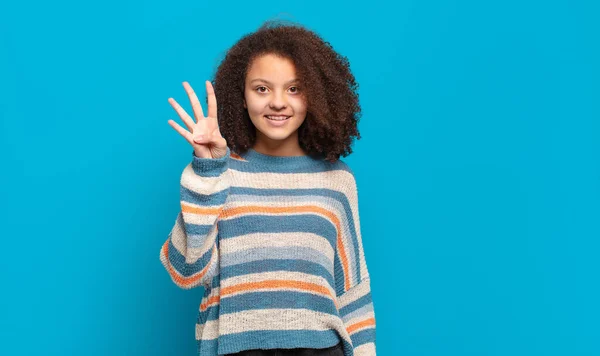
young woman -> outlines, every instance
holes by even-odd
[[[352,170],[339,158],[351,153],[353,138],[360,137],[357,127],[360,111],[356,83],[348,62],[316,34],[298,25],[282,25],[267,23],[255,32],[240,39],[227,53],[217,70],[213,84],[206,81],[208,111],[206,115],[189,83],[183,83],[193,109],[194,119],[173,99],[168,99],[188,130],[169,119],[169,124],[193,146],[192,162],[183,170],[181,178],[181,210],[169,235],[160,252],[161,261],[175,283],[182,288],[205,287],[196,327],[199,356],[228,355],[375,355],[375,319],[368,272],[361,239],[356,182]]]

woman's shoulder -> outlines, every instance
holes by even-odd
[[[352,176],[354,176],[354,173],[352,169],[348,163],[344,160],[340,158],[340,159],[337,160],[333,162],[328,161],[324,161],[324,163],[328,168],[329,170],[336,171],[343,171]]]

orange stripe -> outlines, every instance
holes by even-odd
[[[348,334],[350,334],[356,330],[364,327],[371,326],[375,326],[375,319],[372,317],[360,322],[358,322],[347,327]]]
[[[280,287],[297,289],[315,292],[328,297],[335,303],[336,307],[338,306],[336,298],[332,295],[328,289],[323,286],[313,283],[300,281],[286,280],[268,280],[264,281],[243,283],[228,287],[221,288],[221,295],[226,296],[241,291],[248,291],[265,288],[280,288]]]
[[[204,311],[211,305],[216,304],[220,301],[220,297],[219,295],[215,295],[217,296],[210,297],[205,303],[201,304],[200,308],[203,312]]]
[[[196,207],[187,205],[183,203],[181,204],[182,212],[187,213],[191,213],[201,215],[218,215],[221,211],[222,208],[214,208]]]
[[[207,272],[210,265],[210,263],[203,269],[198,273],[188,277],[183,277],[179,275],[169,262],[168,255],[168,245],[169,239],[163,244],[162,251],[165,256],[168,264],[168,271],[171,276],[178,284],[186,286],[192,285],[202,278]],[[213,256],[215,252],[216,244],[213,247]]]
[[[247,160],[244,159],[239,155],[233,152],[231,152],[230,154],[230,158],[231,157],[238,160],[245,161]]]
[[[222,218],[228,218],[240,215],[254,213],[274,213],[279,214],[300,213],[309,212],[318,213],[326,216],[333,222],[336,227],[337,233],[337,247],[340,252],[340,257],[344,274],[344,288],[346,292],[350,285],[348,260],[346,254],[345,248],[342,241],[341,232],[341,223],[335,214],[328,210],[317,206],[307,205],[301,205],[303,206],[281,207],[255,206],[247,206],[230,208],[223,211],[221,215]]]

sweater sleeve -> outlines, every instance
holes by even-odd
[[[181,209],[178,214],[173,227],[160,251],[160,260],[175,284],[184,289],[189,289],[202,285],[209,285],[212,279],[218,272],[218,246],[217,242],[218,228],[218,218],[222,211],[229,193],[230,185],[228,166],[230,152],[229,147],[225,156],[217,159],[193,157],[191,163],[186,166],[182,173],[180,183],[180,199]]]
[[[375,341],[375,317],[370,284],[370,279],[363,248],[360,225],[358,203],[358,192],[353,172],[348,167],[348,176],[339,183],[344,185],[340,190],[345,193],[342,197],[344,212],[340,222],[341,232],[338,236],[335,261],[335,278],[339,312],[354,347],[354,356],[376,356]]]

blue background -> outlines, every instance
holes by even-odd
[[[360,97],[364,113],[359,126],[363,138],[354,144],[354,153],[346,159],[357,175],[364,246],[372,281],[377,323],[377,346],[379,355],[600,355],[600,262],[600,138],[599,7],[592,1],[426,1],[360,3],[307,1],[273,3],[255,2],[35,1],[0,5],[0,134],[3,255],[0,259],[3,286],[0,322],[3,355],[194,355],[194,325],[202,290],[180,290],[171,281],[157,257],[179,210],[179,177],[191,156],[190,145],[166,123],[178,118],[166,99],[171,96],[190,109],[181,82],[187,79],[204,98],[203,80],[210,78],[223,53],[238,39],[272,17],[297,21],[318,32],[349,60],[360,86]]]

